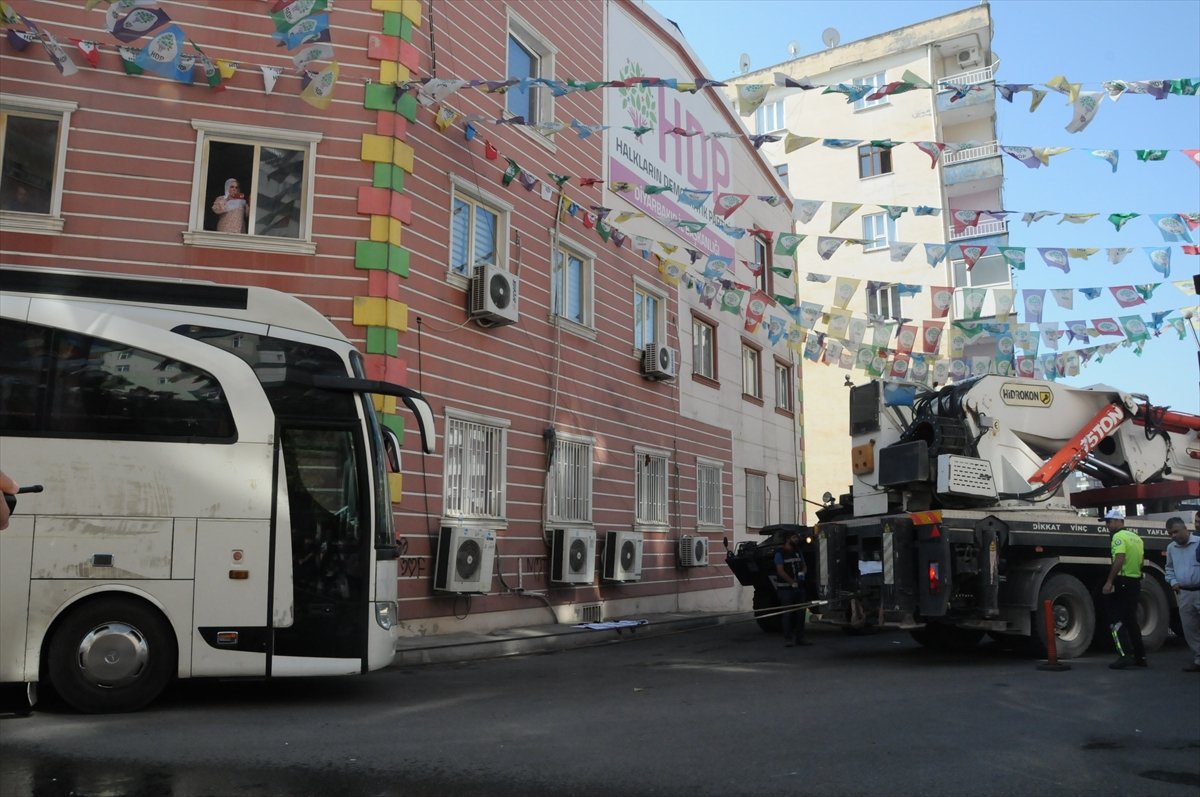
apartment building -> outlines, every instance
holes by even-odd
[[[594,0],[548,5],[530,0],[426,4],[411,0],[292,5],[245,0],[206,4],[166,1],[152,7],[158,21],[145,34],[103,6],[15,2],[15,29],[26,47],[0,47],[0,258],[5,264],[103,271],[269,287],[295,294],[322,312],[366,353],[369,374],[423,391],[436,410],[440,449],[428,457],[406,452],[395,507],[402,625],[406,633],[427,634],[749,605],[719,556],[722,539],[745,540],[767,523],[796,521],[800,493],[798,362],[790,349],[747,318],[748,301],[730,311],[704,294],[720,291],[794,300],[794,283],[777,276],[767,238],[716,231],[709,211],[676,202],[680,189],[778,196],[784,189],[718,91],[657,81],[569,88],[564,83],[651,76],[689,81],[707,73],[675,28],[641,2]],[[792,225],[788,204],[752,202],[727,220],[741,229],[786,230]],[[169,69],[146,60],[150,42],[167,29],[159,14],[180,31]],[[730,257],[724,284],[701,278],[709,254]],[[380,398],[383,422],[402,434],[405,411]],[[225,216],[234,187],[245,198],[241,217]],[[418,84],[427,78],[509,85]],[[680,227],[680,219],[709,227],[700,233]]]
[[[920,331],[922,322],[935,317],[930,287],[954,288],[946,319],[994,316],[994,294],[989,290],[983,306],[967,308],[968,288],[1010,288],[1011,274],[1001,254],[987,255],[969,267],[959,246],[1006,246],[1007,222],[967,216],[968,223],[954,223],[950,211],[1002,209],[1003,165],[997,143],[991,19],[987,3],[850,43],[839,43],[837,31],[827,31],[825,49],[730,79],[727,96],[736,97],[736,84],[774,85],[748,122],[755,134],[778,134],[781,140],[763,144],[762,151],[787,183],[792,199],[824,202],[809,223],[797,223],[796,232],[807,234],[797,265],[800,299],[834,307],[839,276],[861,281],[845,306],[856,319],[892,321],[893,338],[885,345],[893,350],[901,318]],[[806,363],[801,384],[806,412],[802,420],[805,499],[819,502],[827,491],[835,497],[847,491],[852,477],[848,441],[848,384],[865,382],[866,372],[830,356],[826,346],[821,364]],[[912,75],[933,86],[872,98],[873,91],[849,102],[847,94],[775,86],[780,73],[798,84],[884,87]],[[814,245],[819,234],[863,239],[863,245],[842,245],[828,260],[820,259]],[[976,344],[955,335],[953,358],[992,354],[995,341]],[[947,258],[931,267],[922,243],[949,245]],[[862,206],[833,229],[834,203]],[[947,145],[937,160],[910,142],[939,142]],[[892,258],[893,242],[916,244],[902,260]],[[798,148],[787,147],[786,133],[818,140]],[[825,139],[860,142],[844,149],[823,145]],[[940,356],[950,357],[951,335],[942,334]],[[918,206],[936,209],[938,215],[916,215]],[[883,206],[907,208],[898,216]],[[872,325],[865,340],[872,343]],[[923,286],[916,294],[908,286]]]

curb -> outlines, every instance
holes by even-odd
[[[551,652],[604,645],[725,624],[744,613],[732,614],[666,615],[650,617],[644,625],[596,630],[565,625],[554,625],[507,629],[490,634],[464,633],[433,636],[401,638],[397,640],[392,667],[401,667],[449,663]]]

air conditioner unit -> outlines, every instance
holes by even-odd
[[[960,68],[974,67],[980,65],[981,61],[978,47],[970,47],[957,51],[957,63]]]
[[[518,307],[518,281],[516,276],[492,264],[475,265],[468,292],[469,302],[469,317],[483,326],[488,327],[516,324],[519,318]]]
[[[552,530],[550,573],[550,582],[573,584],[592,584],[595,573],[596,535],[592,529],[572,528],[557,528]]]
[[[434,573],[434,590],[455,593],[487,593],[491,586],[496,544],[496,536],[494,530],[460,527],[442,527],[439,536]]]
[[[675,378],[677,370],[677,355],[673,349],[656,343],[646,344],[643,350],[641,365],[641,372],[647,379],[656,380],[669,380]]]
[[[615,582],[630,582],[640,580],[642,567],[643,537],[642,532],[628,531],[608,531],[606,536],[603,560],[603,580]]]
[[[678,542],[678,559],[681,567],[700,567],[709,565],[709,541],[707,537],[696,535],[682,535]]]

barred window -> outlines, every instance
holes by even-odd
[[[667,524],[667,454],[638,448],[635,452],[636,466],[636,522],[651,524]]]
[[[506,424],[484,420],[475,420],[452,416],[447,418],[445,449],[444,482],[444,511],[447,516],[470,518],[503,519],[505,514]]]
[[[593,444],[590,440],[566,439],[560,434],[555,444],[552,471],[554,483],[550,496],[551,503],[549,513],[551,520],[566,522],[591,522],[592,494],[592,460]]]
[[[721,489],[722,483],[722,467],[720,463],[702,460],[698,459],[696,467],[697,491],[697,521],[699,525],[712,526],[723,526]]]

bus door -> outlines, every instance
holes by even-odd
[[[276,583],[290,578],[293,598],[293,616],[290,626],[274,629],[271,675],[336,674],[361,672],[367,649],[372,545],[369,506],[363,498],[368,492],[360,477],[364,468],[361,425],[327,424],[281,420],[278,437],[278,473],[286,494],[286,512],[277,512],[276,545],[286,539],[291,549],[290,573],[276,573]]]

